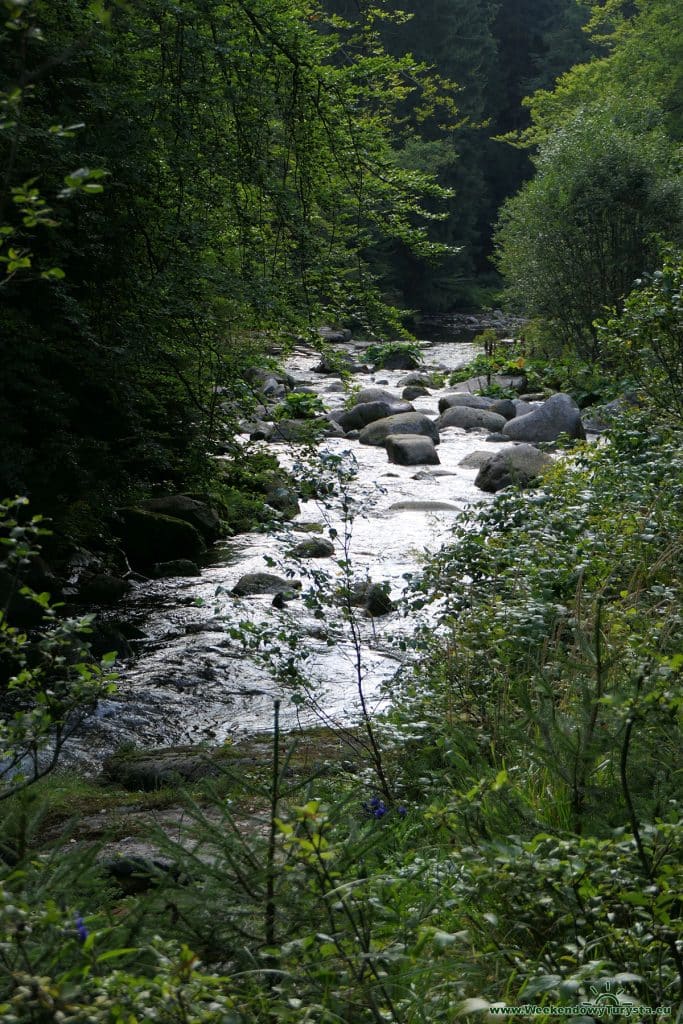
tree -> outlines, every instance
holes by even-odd
[[[498,264],[507,279],[509,296],[530,315],[545,319],[564,343],[574,345],[581,355],[596,360],[600,348],[594,321],[606,308],[619,307],[636,277],[656,259],[655,232],[680,233],[683,226],[683,192],[675,170],[672,149],[663,133],[655,129],[636,135],[634,113],[614,110],[599,114],[580,114],[547,138],[535,160],[537,176],[503,207],[497,235]]]
[[[5,344],[0,423],[0,493],[25,493],[63,524],[97,517],[97,509],[123,503],[142,489],[203,486],[212,469],[208,456],[221,437],[217,401],[237,400],[241,375],[270,337],[286,340],[311,332],[321,321],[346,320],[369,332],[400,322],[382,298],[363,252],[378,236],[432,251],[419,225],[422,196],[440,192],[423,173],[398,167],[391,148],[391,112],[422,75],[414,60],[395,61],[378,49],[345,56],[336,31],[319,31],[322,13],[315,0],[293,4],[287,0],[156,0],[144,5],[115,4],[106,25],[78,0],[9,2],[24,9],[25,32],[6,28],[0,36],[0,87],[7,96],[23,90],[22,118],[9,118],[0,140],[3,195],[33,178],[50,205],[74,167],[106,169],[108,186],[95,203],[76,193],[52,235],[41,224],[23,225],[23,240],[41,266],[62,268],[63,281],[15,275],[3,288],[0,328]],[[51,128],[83,123],[78,137]]]

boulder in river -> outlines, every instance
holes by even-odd
[[[577,439],[586,439],[579,409],[573,399],[567,394],[559,393],[552,396],[537,408],[523,416],[518,416],[507,422],[503,428],[503,433],[512,439],[529,442],[550,441],[557,439],[563,433]]]
[[[361,430],[359,439],[361,444],[379,446],[384,444],[387,437],[394,434],[415,434],[430,437],[436,445],[439,441],[439,435],[436,423],[422,413],[414,412],[408,412],[403,414],[393,415],[369,424]]]
[[[397,395],[383,388],[375,386],[364,388],[351,397],[351,403],[352,407],[362,404],[374,402],[385,402],[391,405],[401,400]]]
[[[430,394],[429,390],[425,387],[420,385],[408,385],[403,389],[402,396],[403,400],[409,402],[417,398],[425,396]]]
[[[205,550],[204,539],[198,530],[190,523],[178,518],[145,509],[127,508],[119,512],[122,521],[121,532],[122,546],[134,566],[148,569],[158,562],[170,561],[179,558],[197,559]]]
[[[389,595],[389,588],[387,584],[371,583],[367,590],[365,600],[365,609],[368,615],[372,617],[379,617],[389,613],[393,610],[395,606]]]
[[[334,556],[335,551],[334,545],[330,540],[320,537],[311,537],[300,542],[292,549],[291,554],[296,557],[301,558],[322,558]]]
[[[427,465],[439,464],[440,460],[433,441],[429,436],[406,434],[395,435],[390,433],[385,439],[385,445],[390,463],[406,466]]]
[[[266,486],[265,502],[268,506],[282,513],[285,518],[292,518],[300,512],[300,507],[296,493],[291,487],[287,486],[279,480],[275,479]]]
[[[515,416],[520,417],[532,412],[537,406],[533,405],[528,401],[520,398],[512,400],[515,408]]]
[[[232,593],[237,596],[244,596],[281,593],[286,594],[292,591],[301,589],[301,580],[287,579],[265,572],[255,572],[243,575],[232,589]]]
[[[391,505],[388,512],[409,511],[436,512],[445,511],[460,511],[460,506],[452,502],[441,500],[419,499],[405,499]]]
[[[398,348],[382,355],[380,364],[383,369],[394,370],[412,370],[418,368],[421,361],[418,355],[409,349],[405,348]]]
[[[490,411],[501,415],[507,420],[513,419],[517,414],[517,410],[515,404],[512,400],[503,398],[503,399],[494,400],[490,406]]]
[[[452,392],[441,397],[438,404],[439,412],[444,413],[447,409],[457,407],[464,407],[489,410],[494,400],[487,397],[458,392]]]
[[[456,427],[467,430],[483,429],[489,431],[501,431],[507,422],[504,417],[485,409],[455,406],[448,409],[436,420],[439,430],[449,427]]]
[[[368,367],[358,363],[354,359],[352,355],[345,351],[336,351],[332,353],[324,353],[321,357],[320,362],[313,368],[313,372],[328,375],[341,376],[345,372],[353,373],[368,372]]]
[[[432,387],[432,380],[428,374],[417,372],[412,372],[399,379],[397,383],[398,387],[413,386],[420,386],[426,388]]]
[[[132,588],[129,581],[108,573],[86,573],[79,579],[78,599],[88,603],[103,605],[113,605],[123,598]]]
[[[176,494],[168,496],[151,499],[145,502],[143,507],[150,512],[157,512],[190,523],[203,537],[207,543],[213,542],[220,536],[221,530],[220,516],[206,503],[184,494]]]
[[[475,480],[475,485],[481,489],[490,493],[494,493],[512,484],[522,488],[528,487],[554,462],[549,456],[530,444],[516,444],[507,446],[482,465]]]
[[[352,409],[344,410],[337,414],[336,410],[329,415],[335,417],[336,421],[346,433],[351,430],[359,430],[377,420],[402,413],[415,411],[408,401],[394,400],[392,402],[382,401],[376,401],[356,404]]]
[[[336,433],[334,424],[325,418],[321,418],[301,420],[291,419],[285,419],[275,422],[269,432],[268,440],[272,442],[287,442],[307,444],[315,443],[323,434]]]
[[[491,461],[493,457],[490,450],[475,450],[463,458],[458,464],[460,467],[470,469],[479,469],[485,464]]]
[[[171,561],[156,563],[154,566],[154,575],[158,578],[183,577],[196,577],[201,575],[201,571],[198,565],[194,562],[188,559],[176,559]]]

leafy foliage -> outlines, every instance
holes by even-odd
[[[532,316],[543,317],[562,344],[571,344],[580,356],[596,361],[600,353],[593,321],[608,307],[619,305],[645,266],[654,264],[656,249],[652,234],[666,231],[675,238],[683,227],[683,196],[667,139],[656,130],[636,135],[634,127],[621,123],[618,112],[587,115],[582,112],[546,139],[536,159],[537,175],[503,207],[497,237],[499,264],[508,281],[508,294]]]
[[[1,35],[3,97],[10,106],[0,134],[1,208],[9,219],[7,261],[0,324],[6,348],[2,399],[0,493],[23,493],[67,523],[72,502],[88,502],[96,508],[122,502],[136,489],[202,485],[212,471],[206,453],[233,439],[222,409],[243,397],[242,377],[269,339],[310,336],[320,322],[350,322],[368,332],[399,321],[384,302],[363,254],[375,238],[401,238],[402,244],[433,249],[419,225],[423,194],[436,201],[442,192],[424,173],[397,167],[391,146],[392,109],[418,84],[423,72],[412,59],[394,60],[377,48],[343,57],[339,34],[312,0],[295,5],[283,0],[158,3],[137,8],[117,3],[103,20],[100,7],[64,0],[49,5],[33,0]],[[38,266],[58,267],[61,273],[42,280],[16,264],[31,251]],[[58,231],[42,222],[58,200],[62,209]]]
[[[415,342],[395,341],[381,344],[372,344],[366,349],[364,354],[367,360],[379,368],[386,367],[394,356],[405,356],[413,364],[417,366],[422,362],[423,358],[419,344]]]
[[[0,695],[0,802],[24,788],[55,769],[65,742],[100,698],[112,691],[111,655],[100,666],[92,660],[83,637],[91,619],[59,619],[47,592],[38,593],[21,580],[38,552],[35,541],[43,531],[40,517],[22,522],[23,500],[0,503],[0,540],[4,555],[0,563],[0,584],[3,606],[0,610],[0,662],[3,673]],[[27,630],[13,623],[13,619],[26,619],[32,605],[37,611],[37,630]]]
[[[670,246],[664,250],[662,268],[636,282],[636,287],[626,300],[622,313],[598,324],[601,341],[608,357],[613,357],[617,365],[624,368],[640,385],[644,392],[645,399],[667,416],[683,417],[683,253]]]

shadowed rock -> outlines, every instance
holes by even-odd
[[[336,421],[344,431],[359,430],[366,426],[370,423],[394,415],[414,411],[413,407],[409,402],[398,400],[389,402],[383,400],[357,404],[352,409],[343,411],[336,417]]]
[[[237,596],[243,596],[282,593],[287,593],[296,589],[301,589],[302,583],[297,580],[283,578],[273,574],[262,572],[244,574],[232,589],[232,593]]]
[[[475,485],[486,492],[494,493],[512,484],[522,488],[529,487],[553,462],[551,457],[529,444],[520,444],[507,446],[488,460],[480,469],[475,480]]]

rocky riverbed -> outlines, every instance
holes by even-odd
[[[200,576],[183,576],[137,583],[125,599],[125,615],[141,639],[132,641],[135,655],[122,665],[117,695],[101,703],[71,744],[70,758],[98,766],[105,755],[125,744],[146,747],[221,742],[270,727],[275,697],[282,701],[281,725],[347,724],[358,719],[358,646],[360,642],[364,692],[372,708],[386,700],[385,687],[409,658],[400,642],[416,625],[394,604],[428,553],[437,549],[447,538],[455,516],[474,503],[491,499],[474,483],[485,457],[512,447],[498,429],[498,441],[486,437],[507,420],[494,412],[492,423],[448,417],[452,390],[441,378],[438,387],[411,386],[426,393],[410,397],[415,416],[426,417],[438,440],[438,463],[403,465],[389,461],[386,445],[366,443],[337,429],[317,445],[317,458],[336,457],[355,473],[338,494],[304,502],[296,518],[269,533],[248,533],[216,544]],[[330,421],[340,417],[349,397],[337,374],[319,372],[320,355],[306,346],[293,351],[286,364],[290,389],[308,389],[323,399]],[[316,609],[316,598],[350,572],[359,585],[375,582],[393,605],[370,615],[361,607],[353,614],[359,633],[355,638],[333,604]],[[454,371],[476,354],[470,341],[422,342],[424,373]],[[406,385],[406,370],[365,369],[353,374],[353,389],[380,388],[398,402]],[[277,454],[281,464],[299,474],[302,460],[313,475],[322,473],[309,451],[288,441],[264,439],[258,443]],[[245,576],[265,573],[301,583],[282,597],[276,585],[237,586]],[[334,348],[363,368],[363,347],[337,337]],[[274,664],[290,675],[295,664],[307,681],[306,689],[288,686],[272,671]],[[260,636],[270,658],[253,657],[254,637]],[[318,557],[309,557],[311,539],[328,540]]]

